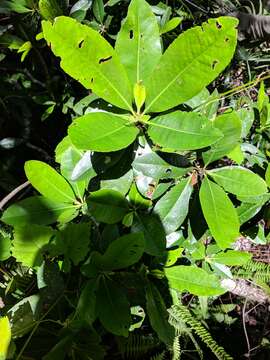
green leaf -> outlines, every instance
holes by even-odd
[[[172,345],[174,337],[175,336],[173,327],[168,323],[168,313],[163,299],[158,289],[149,281],[146,287],[146,307],[147,313],[149,317],[150,323],[152,327],[158,335],[161,341],[168,345]]]
[[[105,270],[115,270],[119,269],[126,268],[138,262],[142,256],[144,249],[145,243],[143,233],[134,233],[123,236],[113,241],[108,247],[106,251],[103,256],[97,252],[92,252],[93,261],[96,266]]]
[[[129,6],[127,17],[125,20],[117,37],[115,49],[120,59],[126,70],[132,85],[142,80],[145,86],[145,81],[149,76],[158,62],[161,56],[161,45],[158,24],[149,4],[144,0],[132,0]]]
[[[136,217],[135,216],[135,221],[132,227],[132,232],[137,232],[142,231],[144,235],[145,243],[145,252],[151,255],[156,256],[162,256],[166,248],[166,235],[162,224],[158,217],[153,214],[138,213]]]
[[[97,221],[112,224],[122,220],[122,219],[128,211],[129,207],[128,208],[128,203],[124,196],[118,192],[113,190],[102,189],[95,192],[91,193],[87,200],[88,209],[92,216],[94,216]]]
[[[229,166],[225,167],[214,169],[207,173],[221,186],[228,192],[234,194],[238,196],[259,196],[267,192],[267,186],[265,182],[261,177],[249,170],[243,167],[237,166]]]
[[[97,316],[96,305],[96,296],[98,287],[98,283],[97,279],[92,279],[87,281],[85,286],[81,293],[76,310],[75,316],[75,320],[76,320],[83,324],[84,322],[87,326],[91,326],[92,324],[95,320]]]
[[[122,149],[134,142],[139,132],[135,125],[131,123],[129,119],[121,116],[104,112],[93,112],[78,118],[73,122],[69,128],[69,135],[73,143],[78,149],[89,150],[104,152],[114,151]]]
[[[206,178],[202,182],[199,195],[202,209],[203,213],[212,235],[220,248],[224,249],[231,246],[232,243],[236,241],[236,240],[239,235],[239,220],[235,209],[232,203],[222,188]]]
[[[237,21],[235,18],[225,17],[214,19],[209,19],[208,23],[203,23],[202,26],[193,28],[188,30],[179,36],[168,48],[155,68],[151,76],[146,83],[147,98],[146,105],[146,112],[158,112],[167,110],[193,97],[216,78],[219,73],[228,65],[234,53],[237,40],[237,33],[236,29]]]
[[[33,295],[24,298],[18,302],[7,312],[10,322],[11,326],[12,338],[13,340],[21,337],[28,333],[32,329],[39,317],[40,312],[41,308],[41,299],[40,295]]]
[[[240,223],[241,226],[243,224],[252,218],[259,212],[266,201],[262,201],[254,204],[250,203],[242,203],[240,206],[236,208]]]
[[[8,237],[4,237],[0,232],[0,261],[3,261],[11,257],[11,239]]]
[[[164,34],[171,31],[177,27],[182,21],[182,18],[180,17],[175,17],[166,22],[164,26],[162,26],[160,30],[160,34]]]
[[[7,355],[9,346],[11,339],[11,331],[10,324],[9,320],[7,316],[3,317],[0,317],[0,332],[1,336],[0,341],[0,359],[1,359],[5,360]]]
[[[90,238],[90,227],[89,223],[80,223],[76,224],[70,223],[56,234],[55,247],[52,251],[54,256],[59,255],[63,255],[67,258],[71,260],[76,265],[85,258],[89,250]]]
[[[99,287],[97,293],[97,310],[99,318],[102,324],[106,330],[116,335],[121,336],[127,337],[130,324],[131,320],[129,304],[125,293],[123,289],[115,282],[109,279],[102,277],[99,283]],[[117,314],[117,318],[114,317],[113,314]]]
[[[159,200],[155,206],[154,211],[159,217],[167,234],[169,234],[179,228],[184,221],[188,213],[189,206],[189,202],[193,189],[192,185],[190,183],[190,179],[185,179],[171,189]]]
[[[234,250],[229,250],[227,251],[218,253],[210,257],[211,262],[214,262],[230,266],[241,266],[246,264],[252,258],[252,254],[246,252]]]
[[[16,258],[17,262],[21,262],[25,265],[31,267],[40,266],[43,260],[43,256],[46,252],[49,246],[49,242],[55,231],[48,227],[44,226],[35,225],[31,224],[31,226],[21,226],[15,227],[14,231],[14,235],[12,253],[15,258]]]
[[[221,139],[211,146],[211,149],[203,154],[203,158],[204,162],[208,164],[214,161],[219,159],[228,154],[236,147],[239,145],[241,138],[241,123],[240,119],[234,111],[230,111],[232,112],[225,113],[219,116],[213,121],[213,126],[223,133],[223,138]]]
[[[132,89],[129,83],[127,75],[124,68],[110,44],[96,31],[85,25],[80,24],[74,19],[62,16],[55,19],[53,24],[48,21],[43,21],[42,25],[44,37],[51,46],[51,48],[55,55],[61,57],[61,66],[65,72],[77,80],[88,89],[92,89],[95,94],[118,107],[131,110],[132,108]]]
[[[105,13],[104,8],[103,0],[94,0],[93,5],[93,12],[96,19],[101,23],[103,23]]]
[[[265,175],[265,180],[267,184],[268,187],[270,187],[270,164],[268,164]]]
[[[133,180],[133,174],[132,170],[129,170],[128,172],[119,178],[115,179],[103,180],[100,182],[100,187],[103,189],[113,190],[117,191],[123,195],[126,195],[128,192],[132,184]]]
[[[177,178],[182,176],[186,174],[191,168],[182,168],[173,166],[164,160],[154,152],[150,151],[145,154],[139,155],[137,156],[132,164],[133,169],[142,174],[146,176],[151,177],[155,179],[160,179]]]
[[[209,274],[204,270],[195,266],[187,266],[181,265],[179,266],[169,267],[164,270],[169,283],[170,287],[179,291],[187,291],[194,295],[201,296],[208,296],[221,295],[227,291],[221,287],[219,279],[213,274]]]
[[[51,224],[59,220],[60,216],[67,210],[73,210],[77,209],[71,204],[63,203],[56,202],[48,198],[41,196],[32,196],[16,203],[7,208],[4,212],[2,216],[1,221],[13,226],[22,225],[32,224],[45,225]]]
[[[222,133],[217,129],[213,127],[213,123],[203,116],[194,112],[189,112],[175,111],[175,112],[159,116],[150,121],[149,122],[148,134],[154,143],[162,147],[182,151],[199,149],[210,145],[216,142],[222,138]]]
[[[76,200],[74,193],[69,183],[58,173],[50,166],[43,162],[35,160],[25,162],[25,172],[28,179],[36,190],[37,190],[44,196],[57,202],[66,203],[74,203]]]

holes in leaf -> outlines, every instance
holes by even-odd
[[[220,28],[221,30],[222,26],[217,20],[216,22],[216,26],[219,30]]]
[[[110,56],[106,58],[102,58],[99,60],[99,64],[103,63],[112,59],[112,56]]]
[[[225,38],[225,42],[229,42],[229,38]]]
[[[82,48],[84,41],[85,40],[81,40],[78,45],[79,48]]]
[[[129,38],[132,39],[133,39],[134,34],[133,31],[134,30],[130,30],[129,34]]]
[[[219,61],[218,60],[214,60],[211,66],[212,69],[214,70]]]
[[[95,82],[94,81],[94,78],[91,78],[91,83]]]
[[[171,168],[167,168],[165,172],[167,173],[165,174],[171,174],[172,171]]]

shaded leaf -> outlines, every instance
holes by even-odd
[[[98,316],[102,324],[106,330],[116,335],[121,336],[127,337],[130,325],[131,319],[129,305],[126,294],[122,288],[115,282],[106,278],[102,277],[99,283],[99,287],[97,293],[97,308]],[[117,321],[113,315],[111,314],[117,314]]]
[[[115,223],[121,220],[128,211],[129,206],[127,201],[122,194],[116,191],[107,189],[103,189],[95,192],[91,193],[87,200],[88,209],[91,215],[94,216],[97,221],[106,223],[111,224]]]
[[[6,209],[3,214],[1,220],[6,223],[13,226],[30,224],[45,225],[51,224],[59,220],[62,214],[67,210],[75,211],[77,209],[71,204],[56,202],[48,198],[41,196],[33,196],[17,202]]]
[[[97,252],[92,252],[93,263],[98,267],[105,270],[115,270],[125,268],[130,266],[138,262],[142,255],[144,251],[145,243],[143,233],[134,233],[123,236],[115,240],[109,245],[103,256]]]

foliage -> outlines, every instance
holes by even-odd
[[[224,16],[211,19],[185,31],[175,30],[188,15],[165,4],[151,5],[144,0],[132,0],[127,8],[116,1],[81,1],[71,4],[65,1],[35,1],[5,1],[1,11],[9,16],[19,13],[21,38],[14,35],[6,26],[0,39],[8,48],[22,54],[21,61],[33,61],[30,85],[26,80],[30,71],[18,72],[15,79],[22,78],[18,94],[35,93],[32,101],[39,105],[38,113],[43,127],[64,118],[64,130],[52,140],[55,152],[53,157],[41,148],[30,143],[26,127],[21,138],[5,138],[1,146],[15,148],[20,144],[37,149],[42,159],[25,161],[24,172],[34,190],[31,196],[18,200],[4,210],[1,218],[0,257],[7,273],[10,260],[23,265],[33,287],[20,286],[6,275],[0,294],[4,302],[1,314],[7,338],[2,351],[5,357],[9,339],[7,328],[11,328],[11,342],[7,358],[37,357],[42,359],[89,358],[100,359],[117,357],[120,353],[123,358],[180,358],[182,351],[181,340],[187,333],[201,355],[200,347],[192,335],[192,330],[218,359],[232,359],[187,308],[178,302],[182,295],[215,298],[226,293],[222,280],[238,277],[234,267],[248,268],[252,254],[235,250],[240,234],[250,235],[254,243],[267,243],[268,236],[261,224],[256,223],[257,214],[264,211],[264,219],[268,221],[269,173],[267,140],[269,136],[269,101],[262,77],[257,103],[237,97],[238,90],[221,93],[212,83],[229,65],[234,55],[237,43],[236,18]],[[18,102],[18,109],[23,109],[23,120],[16,114],[16,122],[30,119],[35,106]],[[30,16],[34,26],[30,37],[23,24],[23,20]],[[128,11],[121,25],[122,15],[111,9],[122,6]],[[45,78],[44,84],[35,78],[41,64]],[[45,346],[38,348],[40,338],[46,338]],[[24,289],[14,302],[15,290]],[[3,108],[9,107],[9,100],[4,99]],[[35,85],[43,91],[34,92]],[[3,85],[11,83],[6,77]]]

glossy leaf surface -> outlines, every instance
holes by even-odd
[[[191,98],[201,91],[208,84],[227,66],[231,59],[235,50],[237,35],[236,29],[237,21],[235,18],[225,17],[214,19],[209,19],[207,23],[203,23],[201,27],[195,27],[186,31],[177,38],[168,48],[157,65],[152,75],[146,83],[147,98],[146,107],[146,112],[159,112],[167,110]]]
[[[221,287],[220,282],[216,276],[212,274],[209,274],[204,270],[193,265],[189,266],[180,265],[171,267],[165,269],[165,274],[168,280],[170,287],[179,291],[188,291],[192,294],[200,296],[206,296],[221,295],[227,291]]]
[[[116,42],[115,49],[120,59],[126,70],[132,85],[140,81],[144,82],[151,73],[156,65],[159,61],[161,54],[161,45],[158,25],[156,18],[151,9],[150,5],[144,0],[132,0],[129,6],[127,17],[122,25],[120,32],[118,34]]]
[[[220,248],[224,249],[230,246],[237,238],[239,234],[239,220],[235,208],[223,189],[218,185],[207,179],[204,179],[201,186],[199,196],[202,209],[203,213],[212,235]]]
[[[159,146],[180,151],[199,149],[210,145],[220,140],[223,136],[221,132],[218,129],[214,128],[212,122],[205,117],[195,112],[187,112],[177,111],[169,114],[159,116],[150,121],[149,124],[148,134],[154,143]]]
[[[48,21],[43,21],[42,24],[44,37],[50,46],[55,55],[61,57],[61,66],[65,72],[80,82],[88,89],[92,89],[97,95],[120,108],[131,109],[132,89],[129,83],[127,75],[114,50],[108,42],[96,31],[85,25],[83,25],[71,18],[62,16],[55,19],[53,24]]]
[[[103,112],[92,112],[76,119],[69,128],[69,136],[76,147],[83,150],[88,150],[104,152],[114,151],[122,149],[131,144],[136,138],[139,132],[137,128],[126,118],[109,113]]]

